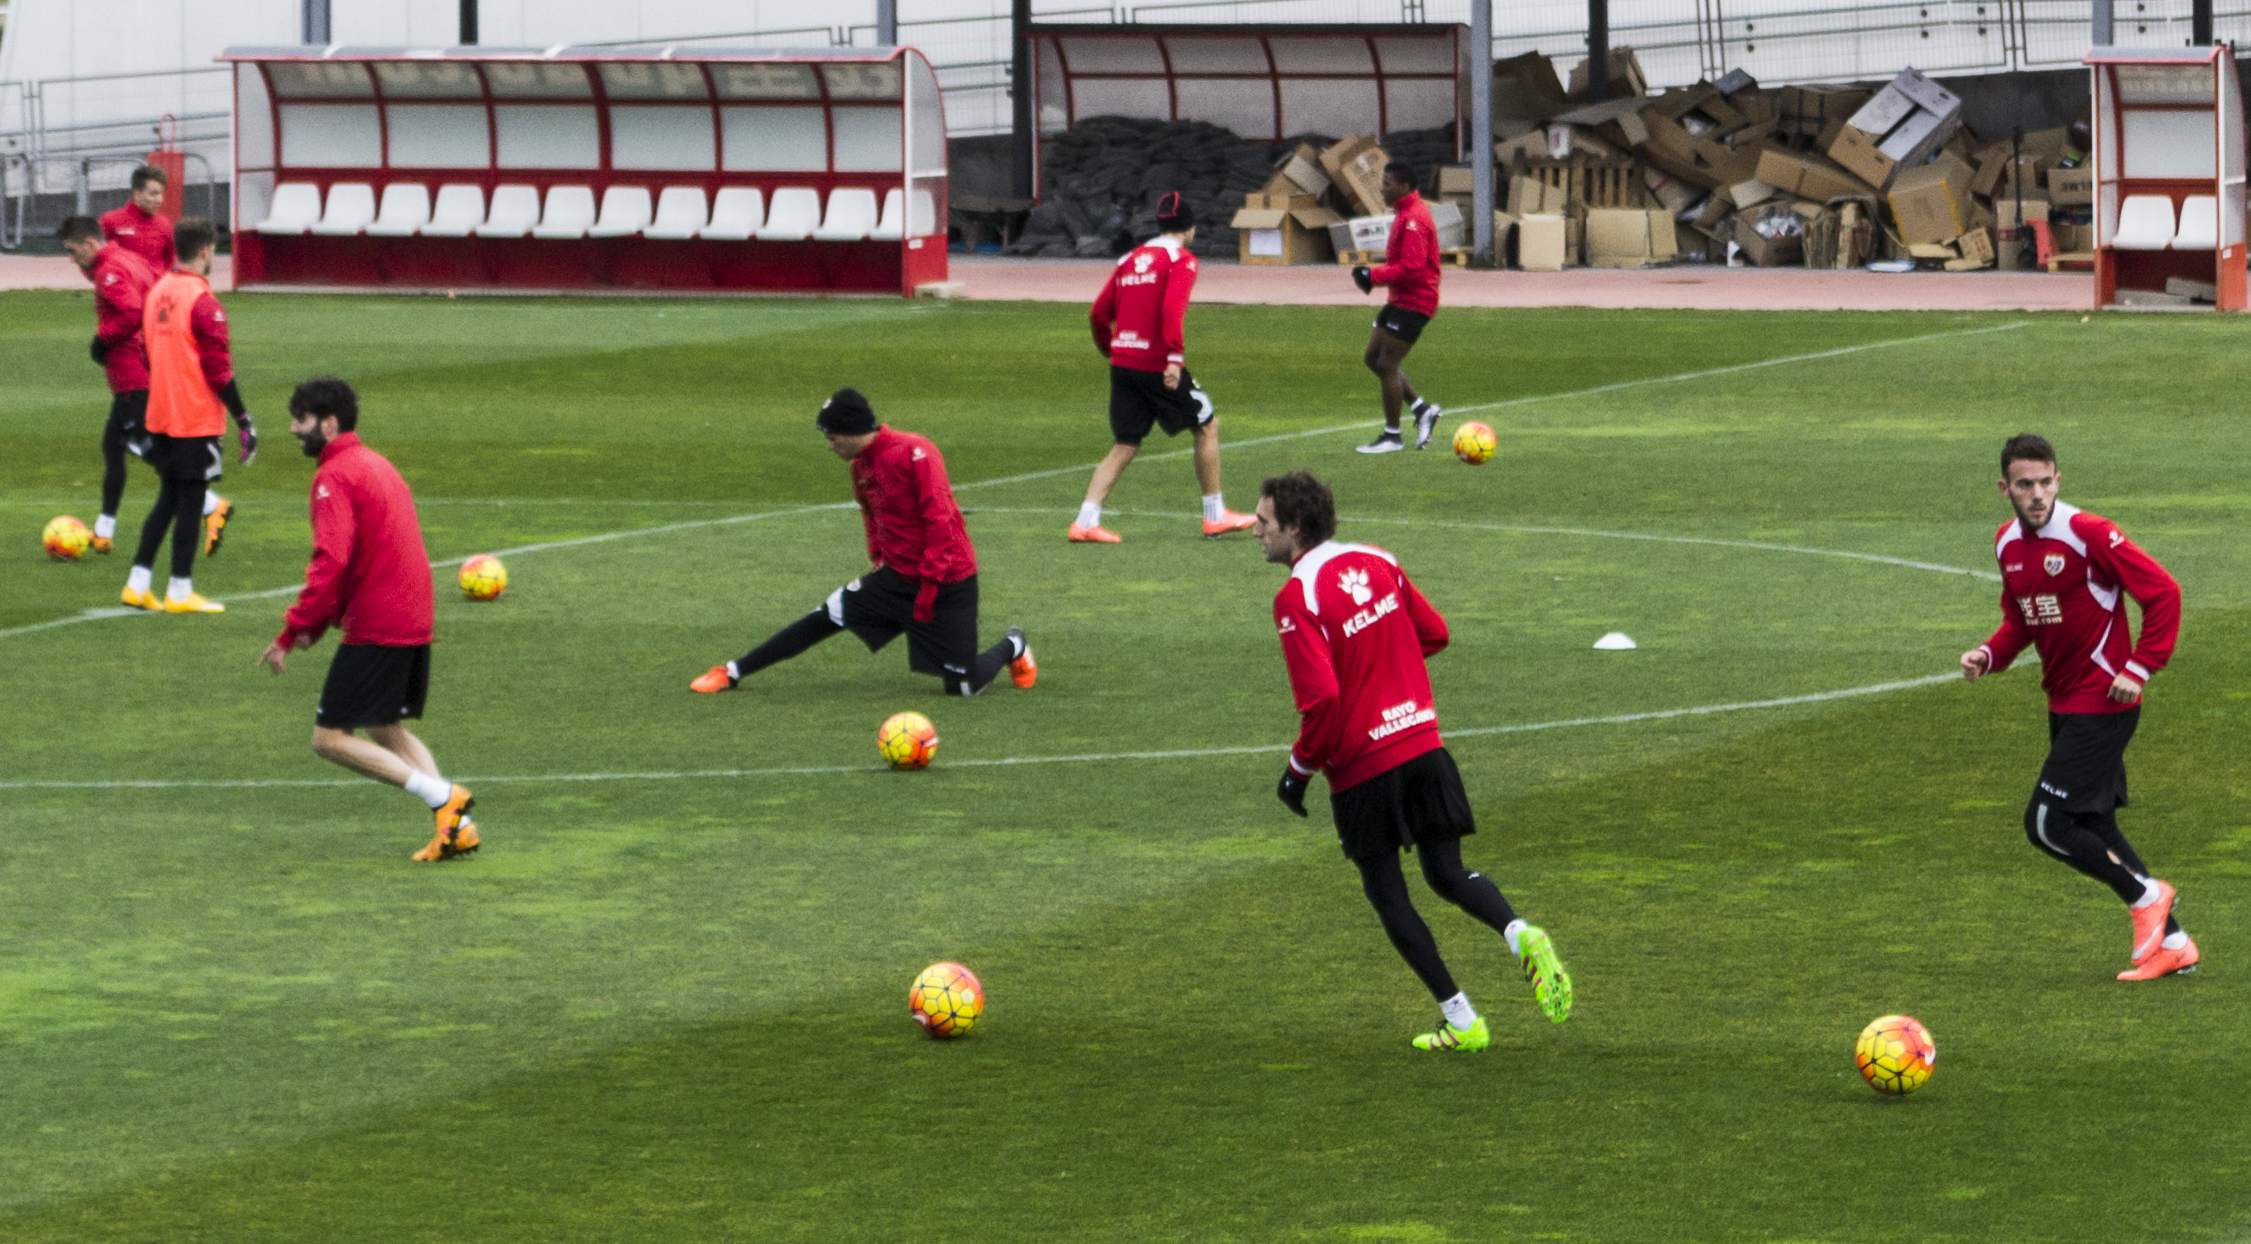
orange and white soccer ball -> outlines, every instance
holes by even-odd
[[[1488,461],[1496,454],[1497,442],[1494,430],[1483,422],[1469,421],[1459,425],[1454,435],[1452,443],[1453,451],[1460,460],[1467,464],[1478,465]]]
[[[1927,1028],[1912,1016],[1888,1015],[1871,1022],[1859,1036],[1855,1051],[1856,1062],[1865,1080],[1879,1092],[1896,1095],[1912,1093],[1924,1085],[1932,1075],[1935,1062],[1935,1045]]]
[[[69,515],[55,517],[45,526],[42,533],[43,548],[50,558],[59,561],[77,561],[91,548],[92,533],[81,520]]]
[[[979,979],[967,967],[951,962],[941,962],[932,965],[919,974],[910,988],[909,1007],[911,1016],[933,1039],[950,1040],[967,1034],[983,1013],[985,1000]]]
[[[894,769],[917,770],[924,768],[932,761],[940,743],[934,724],[926,717],[916,712],[901,712],[885,720],[879,729],[877,741],[881,757]]]
[[[458,575],[458,583],[465,597],[472,600],[488,601],[496,598],[505,591],[508,581],[507,569],[497,557],[487,554],[479,554],[471,557],[461,565]]]

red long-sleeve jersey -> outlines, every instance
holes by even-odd
[[[926,621],[937,586],[962,580],[978,572],[975,554],[938,450],[928,438],[882,426],[866,448],[850,462],[853,491],[862,511],[869,561],[887,566],[904,578],[924,585],[916,615]]]
[[[2113,522],[2058,501],[2046,525],[2027,534],[2013,518],[1996,534],[1996,553],[2004,578],[2001,625],[1982,646],[1991,659],[1990,672],[2004,670],[2027,645],[2036,647],[2043,665],[2042,682],[2052,712],[2109,713],[2132,707],[2109,700],[2108,690],[2121,672],[2143,684],[2167,664],[2176,644],[2181,613],[2180,587],[2164,567],[2125,537]],[[2121,590],[2141,605],[2144,624],[2138,645],[2131,637]]]
[[[303,587],[275,641],[287,648],[301,635],[317,641],[330,626],[341,622],[345,643],[406,647],[431,643],[434,626],[434,603],[431,571],[410,488],[389,461],[363,444],[355,432],[345,432],[324,446],[312,481],[310,506],[315,548]]]
[[[1090,309],[1090,319],[1095,343],[1113,365],[1148,372],[1163,372],[1170,363],[1184,363],[1184,320],[1198,272],[1198,260],[1170,237],[1160,236],[1122,257]]]
[[[1371,277],[1375,284],[1390,286],[1389,305],[1430,317],[1438,311],[1441,276],[1441,260],[1435,227],[1429,208],[1417,192],[1411,191],[1394,205],[1396,211],[1388,233],[1385,262],[1372,268]]]
[[[111,393],[121,393],[150,388],[148,360],[142,338],[143,314],[147,293],[157,279],[156,273],[136,255],[113,240],[99,250],[94,266],[84,272],[96,290],[97,336],[105,348],[104,370]]]
[[[137,204],[128,203],[99,217],[99,223],[106,238],[132,252],[158,273],[168,272],[176,262],[173,222],[165,216],[144,212]]]
[[[1328,541],[1301,555],[1274,603],[1275,620],[1302,726],[1289,763],[1302,776],[1325,770],[1332,792],[1347,789],[1442,745],[1425,661],[1450,641],[1446,623],[1409,580],[1392,555],[1379,547]]]

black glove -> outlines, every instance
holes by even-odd
[[[1302,818],[1308,816],[1305,799],[1309,779],[1298,774],[1294,767],[1287,767],[1276,788],[1276,795],[1287,807]]]
[[[1363,294],[1371,293],[1374,286],[1371,269],[1365,265],[1359,265],[1352,268],[1350,274],[1353,281]]]
[[[108,352],[108,348],[98,335],[91,340],[90,353],[93,362],[98,365],[106,365],[106,356]]]
[[[249,465],[257,456],[259,441],[253,421],[246,412],[236,417],[240,450],[237,465]]]

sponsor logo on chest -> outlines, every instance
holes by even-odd
[[[1397,593],[1387,595],[1371,606],[1360,610],[1343,624],[1342,629],[1345,637],[1350,638],[1362,630],[1398,609],[1399,601]]]

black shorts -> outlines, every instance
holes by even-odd
[[[1167,389],[1163,382],[1163,374],[1112,365],[1109,417],[1115,443],[1138,446],[1154,427],[1161,427],[1169,437],[1211,421],[1214,406],[1189,373],[1183,368],[1177,389]]]
[[[316,712],[316,725],[329,728],[350,729],[393,724],[405,718],[422,717],[429,683],[430,645],[396,646],[345,643],[339,647],[331,663]]]
[[[2139,704],[2116,713],[2049,713],[2051,748],[2040,773],[2037,796],[2066,811],[2100,813],[2128,805],[2124,752],[2138,727]]]
[[[1456,839],[1475,833],[1473,815],[1455,762],[1441,746],[1331,796],[1332,813],[1341,847],[1348,858],[1359,860],[1414,846],[1416,842]]]
[[[1411,345],[1417,342],[1421,333],[1431,320],[1431,316],[1387,304],[1379,313],[1374,323],[1375,327]]]
[[[149,396],[148,389],[115,392],[103,435],[102,446],[105,456],[119,456],[128,452],[146,458],[150,447],[150,437],[142,427]]]
[[[856,579],[832,593],[825,604],[831,621],[852,632],[874,653],[902,634],[908,638],[910,670],[943,678],[950,673],[965,676],[974,670],[977,656],[978,588],[976,575],[938,587],[930,622],[917,622],[912,615],[919,589],[886,565]]]
[[[216,481],[222,474],[222,454],[219,437],[175,437],[159,433],[150,435],[150,445],[144,455],[161,476],[174,479]]]

